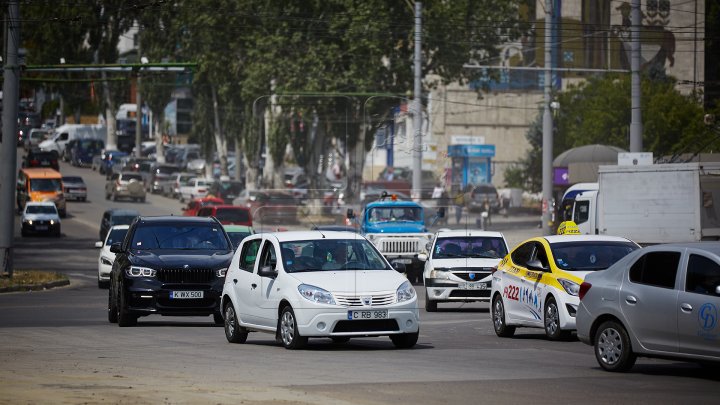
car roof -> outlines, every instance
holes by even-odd
[[[393,201],[391,200],[384,200],[382,201],[375,201],[367,204],[366,208],[383,207],[387,207],[408,208],[413,207],[418,208],[422,208],[422,206],[414,201],[400,200]]]
[[[359,229],[356,228],[351,226],[341,225],[315,225],[310,229],[312,230],[329,231],[342,231],[358,233]]]
[[[720,256],[720,243],[709,241],[702,242],[697,242],[675,243],[661,244],[649,246],[643,249],[643,250],[647,251],[652,250],[661,250],[669,248],[673,248],[686,249],[684,248],[703,250]]]
[[[614,236],[598,235],[551,235],[542,237],[550,244],[556,243],[571,242],[597,241],[620,242],[630,242],[630,240],[626,238]]]
[[[61,174],[57,171],[53,169],[49,168],[24,168],[20,170],[22,170],[26,175],[32,179],[44,178],[57,179],[61,179]]]
[[[264,233],[267,235],[275,238],[280,242],[310,240],[318,240],[327,239],[334,240],[357,239],[365,239],[359,234],[354,232],[340,231],[287,231],[285,232],[278,232]]]
[[[167,223],[198,223],[219,224],[211,217],[183,216],[165,215],[167,216],[140,216],[139,222],[154,224]]]
[[[487,231],[472,229],[468,229],[466,230],[441,230],[436,232],[437,238],[462,237],[470,236],[485,237],[493,237],[504,238],[504,235],[500,232]]]
[[[29,205],[36,206],[55,206],[55,203],[47,201],[39,202],[34,202],[28,201],[26,204],[26,206],[31,206]]]

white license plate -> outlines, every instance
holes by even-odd
[[[201,299],[205,296],[203,291],[171,291],[170,294],[170,298],[173,299]]]
[[[388,319],[388,310],[349,310],[347,316],[347,320],[360,320],[383,319]]]
[[[412,260],[410,259],[393,259],[392,262],[399,263],[408,264],[412,264]]]
[[[460,285],[461,288],[469,290],[484,290],[488,289],[488,287],[486,283],[474,283],[468,282]]]

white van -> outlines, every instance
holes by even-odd
[[[50,139],[45,140],[39,144],[40,149],[44,151],[54,151],[60,154],[63,152],[68,141],[76,139],[98,139],[106,142],[107,134],[107,127],[103,125],[66,124],[54,129],[54,132]]]

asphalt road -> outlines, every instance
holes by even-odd
[[[138,327],[120,328],[107,322],[107,291],[96,288],[97,251],[94,247],[102,212],[109,206],[135,207],[144,215],[180,214],[181,203],[159,196],[149,196],[146,203],[107,202],[103,195],[104,177],[89,170],[62,165],[63,174],[81,174],[90,188],[88,203],[70,202],[62,238],[16,238],[15,268],[63,271],[71,277],[71,286],[44,291],[0,294],[0,403],[145,403],[346,404],[407,403],[420,404],[457,403],[555,403],[562,402],[605,403],[716,403],[720,390],[720,373],[690,363],[641,359],[630,374],[612,374],[600,370],[589,347],[577,341],[550,342],[537,330],[520,330],[513,339],[500,339],[494,334],[486,304],[441,304],[438,313],[421,313],[421,335],[417,346],[410,350],[396,350],[388,338],[358,338],[346,344],[334,344],[328,339],[311,340],[306,350],[289,351],[276,344],[272,335],[252,333],[244,345],[227,344],[222,328],[213,326],[211,317],[178,318],[153,316],[140,319]],[[507,229],[512,244],[538,232],[535,226],[519,227],[527,221],[509,219],[496,225]],[[421,286],[417,286],[421,306],[425,297]]]

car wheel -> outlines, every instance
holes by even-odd
[[[419,331],[414,333],[406,333],[400,334],[390,335],[390,338],[395,347],[401,349],[408,349],[413,347],[417,343],[419,336]]]
[[[514,335],[516,327],[512,326],[507,326],[506,321],[503,301],[499,294],[493,299],[492,306],[492,315],[493,325],[496,335],[500,337],[511,337]]]
[[[117,303],[114,292],[115,290],[111,282],[110,288],[108,294],[108,321],[111,323],[117,323],[118,321],[117,314],[118,316]]]
[[[80,197],[80,201],[83,202],[87,201],[86,200],[86,197]]]
[[[224,324],[224,319],[221,313],[217,312],[215,313],[213,313],[213,320],[214,324],[219,326]]]
[[[293,310],[290,306],[286,306],[283,310],[279,322],[279,332],[283,345],[286,349],[293,350],[302,348],[307,342],[307,338],[300,335],[297,326],[297,322]]]
[[[117,306],[117,314],[118,325],[121,327],[135,326],[137,323],[137,316],[133,315],[128,312],[125,294],[123,291],[122,283],[118,289]]]
[[[54,231],[53,236],[55,237],[59,237],[57,238],[61,237],[61,229],[58,225],[58,228]]]
[[[437,301],[435,301],[430,299],[426,296],[425,304],[425,308],[426,312],[436,312],[437,310]]]
[[[145,198],[144,196],[140,198],[139,201],[142,203],[146,202],[146,196]]]
[[[597,330],[594,341],[595,356],[600,366],[607,371],[618,372],[626,371],[633,367],[637,357],[632,350],[629,337],[624,327],[618,321],[605,321]]]
[[[243,343],[247,340],[248,330],[240,326],[233,306],[231,302],[229,302],[225,305],[224,314],[224,328],[226,339],[231,343]]]
[[[544,314],[544,327],[546,335],[550,340],[561,340],[566,339],[570,336],[570,331],[564,331],[560,329],[560,318],[559,309],[554,298],[549,298],[546,304]]]
[[[331,337],[332,341],[335,343],[336,343],[340,344],[349,342],[351,338],[347,336],[337,336],[335,337]]]

